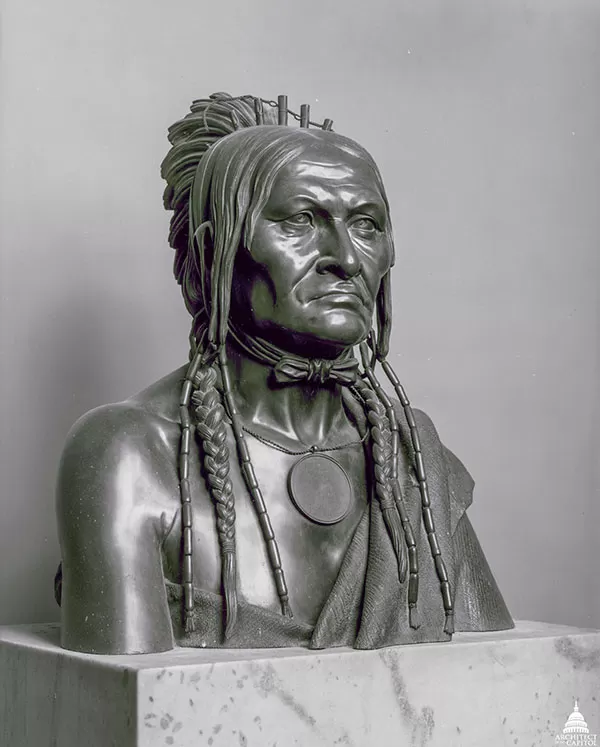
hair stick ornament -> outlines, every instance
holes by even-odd
[[[264,110],[262,101],[258,98],[254,98],[254,105],[256,120],[256,125],[262,125],[264,122]]]
[[[283,126],[287,126],[288,122],[288,99],[287,95],[278,95],[278,124]]]
[[[310,122],[310,106],[307,104],[302,104],[300,114],[300,128],[309,128]]]

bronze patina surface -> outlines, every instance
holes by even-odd
[[[332,122],[312,123],[307,105],[299,113],[300,127],[291,127],[286,96],[273,103],[251,96],[216,95],[193,103],[191,112],[169,130],[172,148],[163,164],[166,207],[172,211],[170,242],[175,251],[175,273],[192,319],[190,362],[130,400],[96,409],[79,420],[68,437],[58,478],[57,510],[63,561],[57,589],[62,597],[62,643],[66,648],[99,653],[161,652],[176,645],[246,647],[351,645],[360,648],[449,639],[454,630],[492,630],[513,625],[466,514],[474,484],[461,462],[442,445],[429,418],[413,408],[387,359],[391,320],[390,273],[395,255],[388,204],[378,167],[362,146],[332,131]],[[388,395],[378,379],[380,369],[389,380],[396,397]]]

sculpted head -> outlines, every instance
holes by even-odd
[[[381,316],[386,303],[385,287],[394,256],[389,208],[379,170],[368,152],[354,141],[332,132],[272,125],[242,127],[216,140],[197,163],[188,191],[189,211],[187,230],[170,233],[176,252],[175,272],[197,331],[208,324],[210,339],[218,345],[224,343],[230,320],[253,336],[259,336],[291,352],[309,351],[320,357],[336,357],[343,350],[364,340],[370,331],[375,307]],[[164,174],[169,177],[169,156]]]

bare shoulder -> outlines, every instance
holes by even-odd
[[[84,415],[73,427],[68,436],[60,467],[57,489],[57,514],[63,566],[62,643],[66,648],[97,653],[136,653],[168,650],[173,644],[163,577],[162,540],[178,509],[177,453],[179,442],[178,407],[179,372],[175,372],[135,397],[120,403],[102,406]],[[140,616],[139,610],[146,610],[147,614]]]
[[[68,434],[60,465],[57,492],[57,506],[60,520],[62,511],[85,509],[85,515],[96,514],[109,518],[113,502],[118,502],[121,510],[129,503],[131,509],[143,502],[150,511],[153,506],[159,510],[162,496],[173,495],[172,487],[176,477],[176,457],[179,435],[179,427],[177,418],[180,381],[183,377],[179,369],[134,397],[125,401],[101,406],[87,413],[77,421]]]

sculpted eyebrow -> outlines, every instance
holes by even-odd
[[[318,200],[308,195],[295,195],[290,197],[284,198],[279,202],[271,206],[271,210],[266,211],[275,213],[286,212],[298,210],[299,211],[305,208],[312,208],[318,211],[327,211],[327,207]],[[384,204],[375,201],[365,201],[349,206],[349,213],[354,214],[362,212],[372,213],[381,218],[385,217],[386,211]]]
[[[269,216],[286,216],[296,212],[302,211],[303,209],[310,208],[318,210],[322,210],[323,206],[313,199],[307,196],[294,195],[294,196],[284,198],[276,203],[271,205],[267,205],[264,212]]]
[[[351,213],[362,212],[371,212],[379,214],[385,214],[385,209],[384,205],[374,201],[370,201],[366,202],[362,202],[355,205],[351,208]]]

